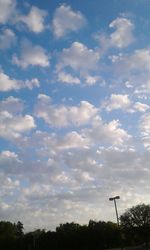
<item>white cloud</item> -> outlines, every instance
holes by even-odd
[[[64,137],[60,138],[57,139],[56,149],[60,150],[64,150],[74,148],[85,148],[89,146],[89,142],[88,138],[84,137],[83,135],[76,132],[77,131],[73,131],[71,132],[66,134]]]
[[[110,36],[110,42],[111,46],[117,47],[119,48],[123,48],[129,46],[134,40],[133,32],[134,26],[132,22],[129,19],[125,18],[120,18],[122,17],[115,19],[114,21],[110,23],[109,27],[112,28],[116,28],[116,32],[115,30]]]
[[[62,151],[65,156],[65,153],[68,154],[69,150],[73,150],[75,149],[77,150],[83,148],[88,148],[91,142],[88,137],[81,133],[76,131],[71,131],[66,133],[62,135],[59,135],[55,133],[48,133],[43,131],[35,130],[37,131],[33,132],[31,137],[19,138],[20,145],[23,145],[23,147],[28,148],[33,147],[33,148],[37,147],[37,151],[38,157],[44,156],[49,158],[48,163],[47,161],[48,167],[50,166],[59,172],[60,168],[59,170],[57,169],[60,164],[59,163],[62,157],[61,153]],[[59,155],[58,157],[58,153],[59,151]]]
[[[139,122],[139,128],[141,132],[141,136],[143,141],[144,146],[148,149],[150,149],[150,115],[149,113],[145,113],[141,118]]]
[[[49,58],[45,50],[45,49],[38,45],[34,45],[30,42],[27,40],[23,40],[21,46],[21,54],[19,59],[16,55],[13,56],[12,61],[15,64],[25,69],[29,66],[37,66],[46,67],[50,65],[49,60]]]
[[[28,132],[32,129],[36,127],[35,122],[32,116],[28,115],[23,116],[19,115],[14,116],[14,115],[6,111],[2,111],[0,115],[0,135],[2,138],[9,139],[16,139],[20,137],[22,133]]]
[[[68,152],[68,150],[86,148],[88,148],[90,142],[88,138],[81,134],[76,131],[72,131],[60,136],[54,133],[53,134],[45,133],[41,131],[36,131],[36,132],[33,137],[34,138],[26,138],[26,142],[28,146],[36,144],[40,149],[42,153],[43,150],[43,155],[48,156],[49,158],[48,162],[48,166],[53,166],[58,165],[58,163],[60,159],[58,159],[59,157],[56,159],[56,155],[61,152]],[[61,154],[60,157],[61,159]]]
[[[8,111],[10,113],[15,113],[22,112],[24,108],[24,104],[22,100],[18,98],[12,97],[14,96],[9,96],[9,97],[5,99],[0,102],[0,111]]]
[[[11,78],[2,71],[0,71],[0,91],[5,91],[3,92],[7,91],[20,89],[22,86],[22,81]]]
[[[5,195],[11,194],[12,190],[15,190],[13,189],[18,188],[20,183],[19,180],[13,180],[13,178],[9,177],[3,173],[1,171],[0,176],[0,181],[2,185],[1,186],[0,196],[2,197],[3,196],[7,196]],[[9,151],[2,151],[0,154],[0,162],[3,164],[7,164],[10,159],[10,163],[11,162],[11,158],[13,163],[15,162],[18,163],[16,164],[21,163],[17,154],[13,152]],[[12,157],[8,157],[7,155],[8,153],[6,152],[12,153]],[[4,169],[6,167],[8,167],[3,165]],[[13,154],[17,156],[16,157],[14,156],[13,155]]]
[[[69,84],[79,84],[80,83],[80,79],[77,77],[75,77],[70,74],[66,73],[62,71],[58,73],[58,81]]]
[[[102,107],[103,108],[110,112],[113,110],[120,109],[127,112],[131,113],[136,112],[145,112],[150,108],[149,105],[139,102],[135,102],[135,103],[129,99],[129,95],[125,94],[111,94],[110,98],[107,100],[103,102]]]
[[[0,154],[0,162],[1,174],[2,172],[6,174],[6,175],[10,174],[17,173],[18,167],[21,166],[22,162],[19,158],[18,156],[19,155],[14,152],[7,150],[6,151],[2,151]],[[12,182],[10,178],[8,179],[7,177],[7,184],[9,184],[9,187],[13,188],[12,187]]]
[[[123,62],[127,67],[128,68],[124,70],[127,72],[131,72],[135,70],[141,70],[139,71],[143,70],[146,71],[150,69],[150,53],[149,49],[144,48],[144,49],[135,50],[133,53],[134,54],[129,55],[125,56],[127,55],[118,58],[119,62]]]
[[[104,106],[106,106],[106,110],[110,112],[111,111],[115,109],[119,109],[128,110],[131,104],[131,102],[127,94],[112,94],[109,100],[105,102]]]
[[[129,146],[126,150],[119,147],[100,147],[97,151],[94,143],[92,147],[91,140],[88,147],[80,147],[81,141],[75,139],[79,136],[73,131],[73,136],[68,134],[59,137],[56,135],[50,138],[50,134],[42,131],[40,137],[37,137],[35,143],[36,147],[40,152],[47,149],[52,158],[47,161],[43,160],[47,157],[40,158],[39,162],[35,160],[34,167],[32,163],[26,170],[23,175],[25,179],[31,180],[28,186],[21,189],[21,192],[18,192],[16,202],[3,204],[3,214],[1,211],[1,217],[14,219],[16,213],[24,224],[25,228],[32,229],[36,226],[43,227],[50,229],[54,229],[60,222],[73,221],[81,223],[88,223],[88,219],[112,220],[114,213],[113,207],[108,200],[109,196],[117,194],[121,196],[121,204],[118,203],[120,214],[129,206],[131,206],[149,197],[149,179],[150,175],[149,166],[149,154],[142,155],[142,152],[138,152]],[[144,191],[144,197],[142,196],[141,189],[143,185],[147,187]],[[56,146],[58,151],[52,156],[51,152]],[[99,214],[103,209],[102,217],[99,219]],[[15,184],[11,184],[13,187],[9,189],[14,191]],[[47,223],[51,218],[52,224]],[[35,147],[29,143],[32,148],[36,148]],[[100,208],[98,204],[102,204]],[[101,141],[97,144],[102,144]],[[42,143],[40,148],[39,143]],[[30,136],[30,143],[32,141]],[[119,189],[119,194],[117,193]],[[10,166],[9,171],[10,174]]]
[[[108,49],[112,47],[116,47],[120,49],[122,49],[128,46],[133,43],[135,39],[133,34],[134,26],[132,22],[129,19],[121,17],[119,17],[113,21],[109,24],[109,27],[112,28],[117,29],[109,35],[103,34],[97,35],[96,37],[100,42],[100,44],[103,50],[103,52],[107,51]]]
[[[65,47],[60,54],[59,58],[59,62],[57,65],[57,69],[58,71],[62,69],[63,68],[68,67],[68,66],[75,71],[79,71],[81,73],[86,73],[90,70],[95,70],[97,66],[98,60],[99,62],[100,57],[99,53],[93,50],[94,49],[88,49],[84,44],[77,42],[73,42],[75,43],[72,43],[71,47],[66,49]]]
[[[7,162],[7,163],[12,161],[19,162],[20,162],[20,161],[17,154],[8,150],[6,151],[2,151],[0,154],[0,162],[1,164],[5,162],[6,160]]]
[[[85,128],[84,133],[85,137],[89,138],[90,141],[91,139],[91,143],[96,144],[100,144],[102,145],[106,143],[106,144],[119,145],[123,145],[131,139],[131,135],[127,133],[127,131],[121,128],[120,129],[121,125],[120,122],[117,120],[112,120],[112,121],[108,123],[104,123],[100,117],[98,116],[93,120],[92,124],[92,128],[86,129]]]
[[[149,105],[139,102],[136,102],[134,105],[134,109],[140,112],[146,112],[150,107]]]
[[[40,84],[38,79],[36,78],[34,78],[30,80],[25,80],[25,83],[24,83],[27,88],[32,89],[35,87],[40,87]]]
[[[78,84],[82,82],[89,86],[92,85],[96,84],[96,83],[101,80],[104,84],[104,81],[102,81],[101,77],[97,75],[94,75],[95,73],[98,69],[98,64],[100,57],[100,53],[93,49],[90,49],[83,44],[79,42],[73,42],[70,48],[64,48],[59,54],[58,58],[58,62],[56,66],[56,72],[58,80],[62,82],[67,83]]]
[[[51,126],[62,127],[71,126],[69,125],[76,126],[80,126],[85,124],[89,122],[93,116],[95,116],[98,111],[98,109],[96,108],[90,103],[86,101],[81,101],[79,105],[77,106],[54,105],[46,101],[50,101],[47,98],[45,103],[45,97],[44,100],[40,98],[40,99],[35,109],[35,113],[38,118],[42,118],[47,123]]]
[[[11,19],[13,14],[14,14],[16,7],[16,1],[14,0],[0,0],[0,23],[5,24]]]
[[[134,92],[136,93],[149,92],[150,90],[150,50],[146,48],[142,49],[136,50],[131,54],[123,55],[123,54],[117,57],[115,62],[114,63],[115,76],[119,82],[125,82],[129,81],[132,85],[133,88],[134,86]]]
[[[78,12],[73,11],[70,6],[65,5],[61,5],[61,6],[57,8],[54,14],[54,17],[52,22],[52,26],[54,35],[56,38],[60,38],[64,36],[70,32],[73,31],[77,31],[82,27],[84,26],[86,21],[85,20],[84,16],[78,11]]]
[[[5,29],[0,35],[0,49],[3,50],[8,49],[16,43],[16,38],[15,34],[12,30],[8,29]]]
[[[35,87],[39,87],[39,80],[36,78],[29,80],[24,80],[26,81],[20,80],[19,80],[12,78],[6,74],[1,70],[0,73],[0,91],[5,92],[14,90],[18,90],[22,88],[27,88],[32,89],[35,85]]]
[[[86,77],[85,75],[85,80],[87,85],[91,86],[95,84],[99,81],[102,80],[99,76],[93,76],[87,75]]]
[[[45,16],[46,18],[47,12],[44,10],[42,10],[34,6],[32,6],[28,15],[24,16],[23,15],[18,17],[18,21],[22,21],[25,25],[26,24],[30,31],[37,33],[38,33],[42,32],[45,28],[44,22],[45,20]]]

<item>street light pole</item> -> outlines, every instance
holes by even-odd
[[[117,207],[116,199],[120,199],[120,196],[117,196],[109,198],[110,201],[114,201],[115,211],[116,213],[117,223],[119,227],[119,219]]]

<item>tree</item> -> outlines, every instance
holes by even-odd
[[[16,231],[18,237],[19,235],[19,237],[23,235],[23,229],[24,229],[23,225],[19,220],[16,225],[15,224],[16,227]]]
[[[12,223],[8,221],[0,221],[0,245],[1,249],[5,250],[8,249],[14,249],[15,247],[15,245],[17,237],[16,232],[16,228],[15,224]]]
[[[135,206],[134,206],[125,211],[125,212],[120,218],[122,228],[125,229],[126,234],[128,232],[134,236],[134,240],[136,241],[141,240],[139,241],[146,243],[147,245],[150,239],[150,205],[140,204]],[[139,243],[138,241],[137,243]]]

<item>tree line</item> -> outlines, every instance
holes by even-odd
[[[98,221],[90,220],[87,225],[81,225],[73,222],[61,224],[57,227],[55,231],[46,231],[43,229],[38,229],[31,232],[24,233],[23,225],[19,220],[17,223],[13,223],[6,221],[0,221],[0,249],[5,250],[70,250],[100,250],[112,248],[122,247],[129,246],[133,246],[141,244],[148,244],[150,240],[150,205],[140,204],[129,209],[123,213],[120,217],[120,223],[119,227],[116,223],[110,222]]]

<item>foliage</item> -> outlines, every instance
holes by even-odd
[[[23,224],[20,222],[19,222],[16,224],[14,224],[8,221],[1,221],[0,224],[0,244],[2,249],[16,249],[17,245],[17,241],[18,243],[21,236],[23,233]]]
[[[131,237],[132,241],[136,241],[140,243],[141,243],[145,242],[147,245],[150,239],[150,205],[140,204],[139,205],[131,207],[120,217],[121,225],[124,230],[124,231],[126,234],[126,238],[130,239]]]

